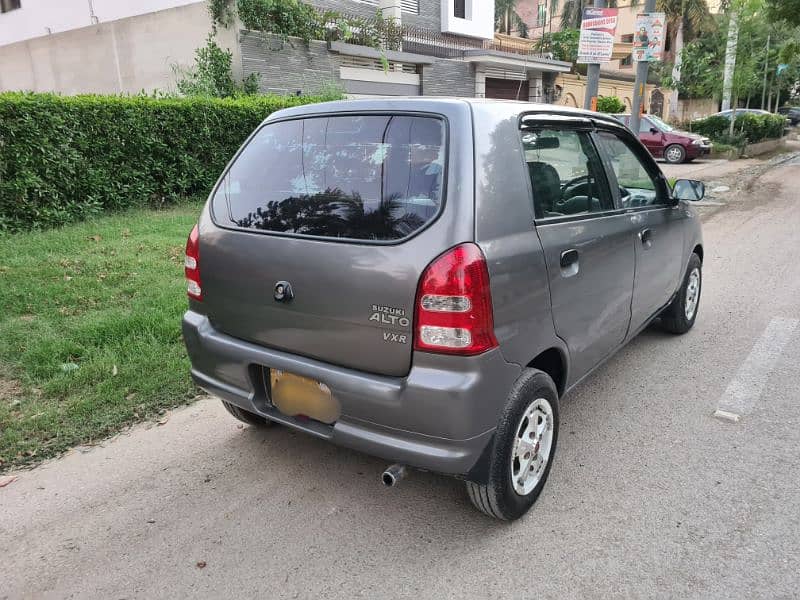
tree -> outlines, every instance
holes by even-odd
[[[683,48],[684,40],[691,40],[701,31],[712,28],[714,23],[705,0],[658,0],[657,9],[665,13],[667,22],[667,32],[670,51],[666,59],[674,64],[672,78],[675,82],[679,82],[681,78],[681,53]],[[677,119],[678,96],[677,89],[674,87],[670,103],[670,118]]]
[[[594,0],[565,0],[561,15],[561,29],[575,28],[580,29],[584,8],[592,6]],[[607,0],[607,6],[613,8],[618,6],[618,0]],[[641,0],[630,0],[628,6],[635,6],[639,4]],[[558,4],[557,0],[553,0],[554,4]],[[555,15],[555,9],[550,13]]]
[[[513,31],[519,33],[520,37],[528,38],[528,26],[516,11],[516,7],[518,0],[496,0],[495,5],[495,29],[497,32],[511,35]]]
[[[552,53],[554,59],[574,63],[577,61],[577,56],[579,37],[580,33],[578,29],[565,29],[565,30],[554,32],[547,32],[537,39],[535,46],[535,50],[540,53],[544,53],[548,52]]]
[[[800,0],[767,0],[767,12],[771,21],[785,21],[789,24],[795,26],[800,25]]]

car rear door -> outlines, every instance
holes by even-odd
[[[523,121],[522,140],[531,180],[537,231],[543,247],[548,274],[553,321],[557,333],[568,346],[571,361],[570,382],[574,382],[589,371],[622,343],[628,330],[635,261],[634,248],[629,235],[629,217],[615,207],[603,166],[590,137],[591,123],[586,119],[561,120],[550,123],[540,117]]]
[[[595,138],[606,162],[609,178],[618,203],[624,208],[632,243],[635,248],[636,268],[631,311],[631,331],[635,332],[665,305],[677,289],[683,272],[684,233],[687,216],[684,210],[669,201],[670,192],[667,182],[657,165],[625,130],[614,128],[595,132]]]
[[[342,366],[373,373],[397,376],[407,374],[411,364],[413,307],[419,277],[429,262],[473,230],[472,203],[451,202],[446,223],[443,217],[448,122],[439,116],[415,114],[335,114],[283,120],[266,124],[250,139],[219,183],[209,205],[212,219],[200,221],[200,258],[204,308],[213,327],[233,337]],[[460,157],[457,176],[470,191],[472,163]],[[471,145],[470,128],[464,126],[461,140]]]

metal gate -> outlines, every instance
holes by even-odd
[[[663,118],[663,114],[664,96],[662,92],[658,89],[654,89],[651,93],[650,100],[650,108],[649,113],[659,117],[659,118]]]

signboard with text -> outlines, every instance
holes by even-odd
[[[611,60],[618,17],[618,8],[590,8],[583,9],[583,18],[580,32],[577,63],[603,63]]]
[[[632,57],[635,62],[646,62],[661,61],[663,57],[665,42],[666,22],[664,13],[643,13],[637,15],[635,22],[635,30],[633,42]]]

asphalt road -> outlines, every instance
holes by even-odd
[[[47,463],[0,490],[0,597],[104,598],[416,598],[728,598],[732,597],[797,598],[800,587],[800,325],[800,161],[795,159],[754,180],[746,192],[706,218],[705,282],[696,328],[683,338],[648,329],[562,402],[562,434],[550,481],[535,508],[513,525],[494,522],[473,510],[459,481],[417,472],[392,491],[379,486],[382,462],[282,428],[263,431],[238,426],[213,399],[173,412],[166,424],[139,427],[99,447]],[[751,395],[738,406],[742,419],[735,424],[712,416],[744,388]]]

